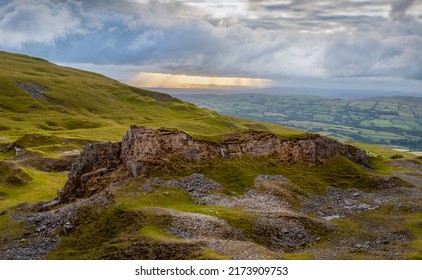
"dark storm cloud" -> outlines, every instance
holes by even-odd
[[[201,1],[79,1],[17,0],[4,2],[0,0],[0,47],[7,50],[24,52],[45,57],[53,61],[119,65],[131,64],[155,71],[208,75],[253,76],[277,78],[288,77],[386,77],[422,80],[421,68],[422,62],[422,6],[419,2],[404,0],[391,2],[383,0],[373,1],[242,1],[238,0],[205,2]]]
[[[415,0],[394,0],[391,5],[390,15],[392,19],[397,20],[402,19],[406,14],[408,10],[415,2]]]

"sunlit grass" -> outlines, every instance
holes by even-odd
[[[57,196],[57,191],[63,187],[67,179],[67,174],[57,173],[51,173],[43,172],[32,169],[24,169],[26,173],[30,175],[32,179],[30,182],[23,186],[0,186],[0,193],[2,194],[0,197],[0,211],[4,210],[16,205],[24,202],[31,203],[50,200]]]

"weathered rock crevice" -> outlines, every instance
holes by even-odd
[[[124,168],[134,177],[147,175],[151,166],[161,166],[175,157],[188,161],[199,161],[214,158],[228,159],[246,155],[252,157],[272,157],[281,161],[286,161],[308,165],[317,165],[333,157],[345,157],[358,164],[368,167],[371,163],[365,152],[356,148],[325,137],[317,136],[304,139],[283,139],[273,134],[256,132],[246,132],[230,138],[220,143],[215,143],[195,139],[182,131],[162,129],[151,129],[143,127],[131,126],[120,143],[100,143],[87,145],[80,156],[72,166],[67,183],[59,193],[58,202],[62,203],[76,198],[87,197],[103,189],[109,184],[113,177],[108,174],[119,168]]]
[[[109,185],[112,179],[111,176],[106,176],[111,172],[117,169],[121,164],[120,156],[121,148],[121,142],[116,143],[102,143],[90,144],[86,146],[77,160],[72,165],[69,175],[69,177],[63,189],[60,190],[58,194],[58,202],[65,202],[77,198],[88,197],[103,189]]]

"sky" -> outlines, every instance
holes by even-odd
[[[59,64],[100,72],[118,80],[142,87],[196,88],[215,87],[261,88],[270,87],[300,87],[389,90],[422,93],[422,1],[412,0],[315,0],[311,1],[297,0],[248,0],[207,1],[189,0],[170,1],[162,0],[125,0],[121,1],[103,0],[75,1],[53,0],[0,0],[0,49],[42,57]]]

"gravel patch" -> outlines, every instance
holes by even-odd
[[[234,260],[264,260],[279,259],[276,253],[264,247],[251,242],[244,241],[228,240],[213,240],[208,243],[208,247],[212,249],[217,253],[228,257]]]
[[[222,189],[221,185],[212,180],[208,179],[205,175],[196,173],[191,175],[177,180],[164,180],[160,178],[152,178],[147,180],[140,188],[141,191],[148,193],[153,192],[156,188],[163,187],[169,187],[178,188],[184,191],[189,194],[197,201],[203,197],[212,193],[218,192]]]
[[[402,201],[412,202],[412,201],[416,202],[422,198],[422,193],[418,188],[406,187],[397,187],[384,189],[369,193],[364,192],[357,189],[350,189],[344,190],[330,186],[327,186],[327,193],[325,196],[317,195],[312,195],[303,202],[303,206],[300,213],[305,214],[316,213],[321,219],[330,220],[348,216],[351,214],[374,210],[387,203],[396,203],[400,206]],[[413,204],[409,204],[411,208]]]
[[[46,91],[50,90],[49,89],[35,83],[30,84],[21,81],[17,81],[16,84],[21,88],[25,90],[28,94],[34,98],[39,100],[43,100],[48,102],[48,97],[41,93]]]
[[[285,198],[280,190],[284,189],[288,189],[292,186],[292,182],[283,176],[260,175],[256,177],[254,186],[248,189],[242,196],[238,197],[223,195],[210,195],[201,197],[198,201],[198,203],[208,205],[215,205],[233,208],[239,208],[248,211],[260,213],[293,213],[293,207]]]
[[[179,238],[196,240],[207,239],[234,240],[246,240],[245,235],[238,229],[230,225],[226,220],[219,218],[207,215],[192,213],[181,212],[173,210],[163,209],[163,213],[171,216],[173,220],[171,226],[165,230],[167,232]]]
[[[253,231],[256,237],[262,241],[267,247],[275,251],[292,252],[301,248],[307,247],[311,243],[321,240],[317,233],[311,233],[313,229],[318,228],[318,231],[322,233],[329,231],[329,228],[321,222],[310,220],[312,219],[305,218],[282,216],[265,216],[259,218],[255,223]]]
[[[77,218],[78,210],[83,206],[90,205],[94,205],[99,208],[106,207],[113,201],[112,194],[108,190],[95,195],[90,198],[76,201],[76,202],[62,206],[58,208],[42,212],[35,212],[40,210],[45,203],[39,203],[31,207],[32,212],[21,211],[16,214],[12,214],[13,219],[26,222],[28,226],[34,228],[33,232],[23,239],[17,240],[11,240],[6,244],[0,252],[0,259],[28,260],[35,259],[44,259],[46,255],[56,249],[60,242],[60,236],[68,234],[72,230],[74,222]]]

